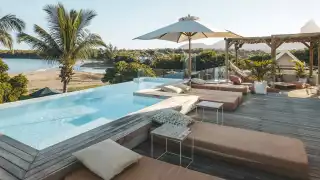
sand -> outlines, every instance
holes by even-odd
[[[27,77],[29,81],[28,86],[28,91],[31,92],[37,89],[40,89],[46,87],[62,91],[62,85],[61,81],[59,77],[59,70],[55,69],[54,70],[40,71],[31,72],[27,73],[22,73]],[[101,79],[103,76],[103,74],[98,74],[85,72],[75,71],[75,73],[70,83],[69,84],[68,88],[73,87],[81,87],[97,85],[103,85]],[[10,74],[11,76],[16,75],[14,74]]]

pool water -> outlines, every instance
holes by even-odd
[[[12,138],[39,150],[43,149],[87,131],[120,118],[126,115],[161,101],[161,99],[133,96],[133,92],[142,89],[151,88],[173,80],[157,78],[157,81],[147,80],[139,82],[128,82],[96,88],[86,91],[81,91],[73,93],[69,95],[60,95],[24,101],[20,101],[18,105],[10,104],[7,108],[5,104],[0,106],[0,132]]]

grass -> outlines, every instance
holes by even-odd
[[[104,85],[88,85],[88,86],[74,87],[70,87],[68,88],[68,92],[71,92],[83,90],[93,88],[99,87]]]

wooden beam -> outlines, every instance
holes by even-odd
[[[229,75],[228,71],[229,67],[228,69],[229,65],[229,59],[228,54],[230,45],[228,40],[225,40],[225,77],[227,80],[228,83]]]
[[[232,42],[228,42],[228,48],[229,48],[233,45],[237,43],[238,42],[233,41]]]
[[[313,62],[314,56],[312,55],[314,55],[313,51],[314,43],[312,42],[310,42],[309,55],[309,78],[312,78],[313,72]]]
[[[276,49],[280,47],[284,42],[278,42],[276,46]]]
[[[303,44],[308,48],[310,48],[310,45],[306,42],[302,42],[302,44]]]

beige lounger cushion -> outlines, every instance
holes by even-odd
[[[179,126],[187,126],[193,122],[193,120],[192,118],[177,111],[170,109],[162,109],[164,110],[159,110],[156,114],[150,117],[150,120],[159,124],[162,124],[167,123]]]
[[[183,90],[184,93],[190,91],[191,89],[191,87],[184,84],[174,84],[173,86],[177,87]]]
[[[170,164],[157,160],[146,157],[142,157],[138,162],[129,167],[120,174],[111,180],[222,180],[222,179],[195,171],[178,166]],[[85,168],[81,168],[73,172],[66,176],[64,180],[103,180],[95,175]]]
[[[242,158],[263,164],[264,166],[263,170],[269,170],[266,168],[274,168],[270,170],[275,172],[294,177],[303,178],[308,176],[308,159],[303,142],[297,139],[276,135],[260,132],[224,126],[217,125],[210,123],[199,122],[191,125],[191,133],[188,138],[194,138],[195,142],[195,146],[207,150],[237,157]]]
[[[172,85],[166,85],[168,86],[163,86],[161,89],[166,92],[178,93],[179,94],[183,92],[184,91],[180,88],[176,87]]]
[[[140,155],[124,147],[109,139],[106,140],[79,151],[73,154],[77,157],[78,161],[79,160],[89,169],[96,174],[101,177],[105,180],[110,180],[116,175],[122,172],[126,168],[132,164],[138,161],[141,157]]]
[[[212,90],[227,91],[238,92],[242,92],[243,94],[247,94],[249,91],[250,93],[249,86],[241,85],[225,84],[192,84],[192,88],[205,89]]]
[[[206,83],[206,81],[198,78],[192,78],[191,81],[192,83],[197,84],[201,84],[202,85]]]

